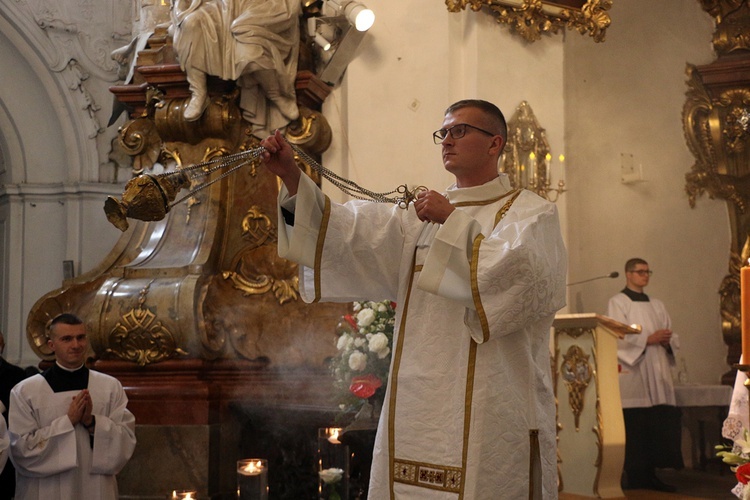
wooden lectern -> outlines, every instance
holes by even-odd
[[[607,317],[591,313],[557,315],[553,323],[552,350],[552,363],[557,409],[558,457],[559,491],[563,493],[588,498],[625,498],[621,488],[621,480],[625,450],[625,434],[618,375],[617,340],[627,334],[640,333],[640,327],[627,326]]]

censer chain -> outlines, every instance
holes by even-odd
[[[328,169],[322,165],[296,145],[289,143],[297,155],[320,175],[346,194],[356,199],[395,204],[404,209],[415,200],[419,192],[426,190],[425,186],[419,186],[410,191],[405,183],[390,192],[379,193],[363,188],[353,181],[340,176]],[[219,176],[192,189],[184,196],[169,204],[170,208],[182,202],[196,193],[225,178],[240,168],[251,163],[259,158],[267,148],[260,146],[255,148],[208,160],[183,168],[180,172],[187,173],[190,180],[196,177],[205,176],[224,168],[239,160],[243,160]],[[156,177],[173,175],[174,172],[158,173]],[[193,172],[200,169],[198,173]]]

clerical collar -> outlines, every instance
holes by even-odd
[[[56,363],[42,374],[47,382],[55,393],[68,391],[81,390],[88,387],[89,371],[84,365],[74,371],[63,367]]]
[[[460,188],[453,184],[446,191],[446,195],[451,203],[455,204],[458,203],[473,202],[479,200],[486,200],[495,198],[500,194],[504,194],[512,190],[507,174],[500,174],[499,176],[482,185],[464,188]]]
[[[629,297],[633,301],[642,302],[646,302],[650,301],[648,295],[644,293],[634,291],[626,287],[622,291],[625,295]]]

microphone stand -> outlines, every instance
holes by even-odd
[[[616,278],[619,276],[619,272],[614,271],[606,275],[604,275],[587,279],[567,284],[566,286],[571,286],[580,284],[596,280],[607,278]]]

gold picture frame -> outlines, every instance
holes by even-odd
[[[555,34],[565,28],[577,31],[582,34],[588,34],[597,42],[604,41],[606,30],[612,22],[608,12],[614,0],[557,0],[553,1],[537,0],[445,0],[449,12],[458,12],[469,7],[472,11],[488,10],[494,15],[498,23],[508,25],[512,31],[518,34],[529,42],[539,40],[543,34]]]

